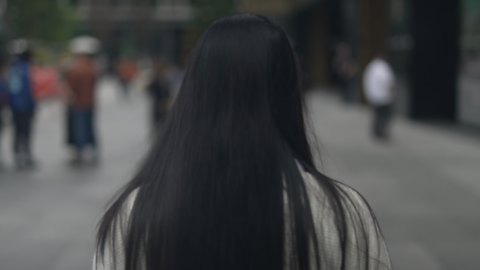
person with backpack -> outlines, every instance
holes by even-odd
[[[36,102],[34,97],[31,73],[31,66],[32,54],[31,47],[26,40],[17,40],[11,45],[12,51],[16,56],[8,70],[7,81],[8,79],[9,104],[12,114],[14,130],[13,150],[17,167],[21,169],[34,167],[35,163],[32,154],[31,143],[32,129],[36,106]]]

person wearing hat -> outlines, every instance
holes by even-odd
[[[25,40],[16,40],[10,43],[10,52],[16,56],[12,62],[8,70],[8,99],[13,118],[14,132],[13,148],[17,167],[21,169],[33,167],[35,163],[32,157],[31,148],[32,127],[35,113],[36,104],[33,91],[33,87],[30,69],[32,57],[31,45]]]
[[[85,151],[88,144],[93,148],[94,160],[96,159],[96,152],[97,148],[95,132],[93,123],[95,103],[95,90],[98,74],[95,64],[91,56],[95,53],[97,48],[85,39],[76,39],[71,45],[71,51],[75,54],[75,58],[73,64],[66,73],[66,83],[69,89],[69,108],[71,115],[71,127],[73,132],[72,136],[75,152],[72,162],[74,164],[82,164],[85,160]]]

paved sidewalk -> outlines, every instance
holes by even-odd
[[[94,246],[94,235],[95,227],[109,199],[132,175],[148,144],[147,139],[149,109],[145,97],[134,93],[128,101],[119,94],[115,81],[108,79],[101,82],[98,93],[99,103],[97,114],[97,124],[99,136],[101,161],[97,167],[72,168],[67,162],[70,155],[64,145],[64,107],[59,103],[54,101],[45,103],[40,105],[35,131],[35,152],[39,162],[39,168],[34,171],[16,171],[13,167],[9,149],[10,133],[8,129],[3,144],[6,156],[7,170],[0,172],[0,270],[82,270],[91,269]]]
[[[388,144],[376,143],[370,139],[368,129],[370,114],[366,108],[358,106],[345,107],[337,98],[324,92],[314,91],[307,95],[313,126],[319,140],[324,172],[351,185],[362,193],[371,204],[376,213],[388,243],[396,270],[448,270],[479,270],[480,261],[480,140],[444,130],[419,124],[399,117],[395,119],[392,142]],[[40,161],[40,169],[30,172],[18,172],[10,167],[0,174],[0,270],[85,270],[91,267],[95,226],[108,200],[116,190],[130,178],[147,147],[148,105],[142,95],[133,95],[130,100],[121,99],[113,82],[106,80],[101,88],[98,120],[101,144],[101,165],[75,170],[66,164],[68,153],[63,146],[63,108],[57,103],[46,104],[41,109],[36,130],[35,149]],[[8,137],[2,143],[7,147]]]
[[[410,121],[400,116],[395,118],[392,132],[393,140],[389,143],[379,143],[372,140],[369,135],[370,115],[369,109],[362,106],[346,106],[340,103],[338,98],[329,93],[314,91],[307,94],[307,103],[310,108],[312,122],[321,144],[320,149],[324,170],[329,175],[347,183],[361,192],[370,203],[376,214],[386,238],[396,270],[420,269],[425,270],[469,270],[480,269],[480,139],[462,135],[455,132]]]

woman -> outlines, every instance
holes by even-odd
[[[191,55],[180,92],[161,129],[156,144],[133,180],[126,185],[104,216],[99,226],[96,269],[210,269],[300,269],[390,269],[388,252],[372,212],[361,196],[350,187],[330,179],[315,169],[306,134],[298,72],[293,53],[287,37],[278,26],[262,16],[244,14],[231,16],[217,21],[201,37]]]

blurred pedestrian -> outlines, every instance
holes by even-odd
[[[393,110],[395,77],[392,69],[387,60],[386,54],[380,51],[367,66],[364,73],[363,82],[366,98],[373,108],[373,118],[372,133],[375,138],[380,139],[386,139],[390,136],[388,131],[392,116]]]
[[[94,125],[95,101],[95,90],[98,74],[94,61],[89,54],[82,52],[77,52],[72,67],[66,72],[66,83],[70,89],[69,106],[69,118],[67,124],[72,126],[66,127],[73,132],[71,138],[74,143],[75,152],[72,161],[73,164],[82,164],[85,160],[85,151],[87,146],[90,145],[92,154],[92,158],[95,162],[98,154],[97,143]]]
[[[73,125],[73,111],[74,113],[73,107],[74,103],[73,94],[71,89],[66,81],[63,81],[61,87],[60,96],[66,106],[65,107],[64,115],[65,125],[64,133],[65,135],[65,144],[69,147],[75,152],[74,128]],[[65,80],[65,73],[63,80]]]
[[[121,60],[117,68],[117,72],[119,80],[121,84],[123,93],[125,97],[128,97],[131,88],[131,84],[136,75],[138,70],[136,62],[132,60],[128,59],[125,59]]]
[[[73,62],[73,58],[69,56],[65,56],[59,61],[60,77],[59,92],[59,96],[65,105],[64,116],[65,125],[64,134],[65,135],[64,140],[67,145],[74,150],[75,144],[73,137],[73,132],[74,134],[73,127],[72,114],[73,114],[71,106],[73,105],[73,94],[71,89],[66,81],[67,73],[71,69]]]
[[[6,71],[6,62],[3,57],[0,60],[0,171],[4,166],[3,156],[2,143],[2,138],[4,126],[4,122],[3,115],[4,109],[8,104],[8,92],[6,76],[7,76]]]
[[[32,129],[36,106],[36,102],[34,97],[32,80],[31,75],[31,69],[32,51],[31,44],[27,41],[22,39],[13,41],[10,45],[11,51],[16,57],[11,64],[8,71],[8,79],[9,103],[12,115],[14,127],[14,134],[13,147],[16,165],[19,169],[30,168],[34,166],[35,162],[33,158],[31,146]]]
[[[68,73],[76,67],[81,66],[81,62],[77,56],[86,56],[89,63],[92,64],[89,58],[98,53],[101,47],[101,43],[97,38],[86,35],[81,36],[77,36],[70,41],[70,52],[76,57],[65,57],[61,63],[63,74],[63,79],[61,87],[61,96],[67,106],[65,112],[65,132],[66,136],[65,138],[66,144],[72,148],[75,157],[72,162],[79,162],[80,158],[78,158],[78,151],[76,146],[78,143],[75,138],[75,134],[74,117],[77,105],[75,101],[75,94],[69,85],[68,80]],[[96,158],[96,146],[97,148],[95,132],[90,132],[92,133],[87,138],[86,144],[91,146],[94,149],[92,158]],[[90,93],[94,100],[95,96],[91,87],[87,87]],[[95,124],[91,123],[92,131],[93,131]],[[92,122],[94,117],[92,109]],[[95,66],[90,68],[95,69]]]
[[[316,169],[306,132],[302,98],[296,61],[288,37],[279,26],[264,16],[241,14],[217,20],[200,38],[187,66],[184,82],[150,153],[134,178],[120,192],[99,225],[97,250],[94,269],[167,269],[172,270],[193,269],[223,270],[228,269],[273,270],[296,269],[300,270],[319,269],[391,269],[388,251],[375,218],[366,201],[353,189],[324,175]]]
[[[173,65],[172,71],[170,93],[171,91],[171,102],[173,102],[176,98],[183,82],[183,81],[185,74],[187,61],[190,54],[193,48],[189,45],[187,45],[183,47],[181,51],[182,51],[178,61],[177,65]]]
[[[152,113],[152,122],[154,130],[164,121],[166,114],[168,110],[170,98],[170,84],[165,74],[165,68],[163,62],[157,61],[154,65],[153,77],[151,81],[148,86],[148,90],[152,103],[151,107]]]
[[[353,59],[352,51],[349,45],[345,43],[339,43],[336,48],[336,53],[333,64],[333,68],[335,73],[337,77],[340,82],[340,87],[342,100],[346,103],[350,103],[354,101],[357,97],[356,88],[356,77],[358,70],[358,66],[354,58]]]

